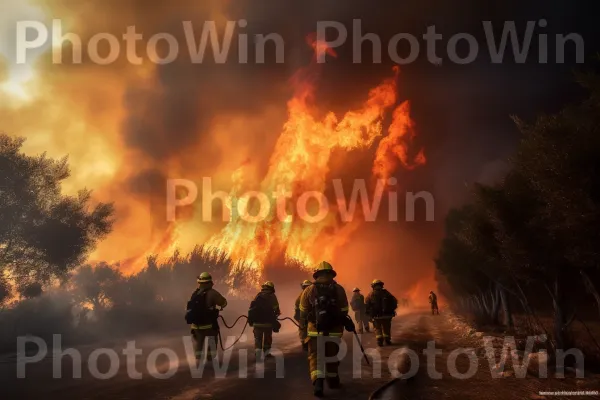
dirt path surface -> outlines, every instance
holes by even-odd
[[[283,356],[268,360],[263,364],[256,364],[251,346],[251,330],[247,330],[247,340],[238,344],[229,355],[227,366],[213,366],[203,371],[201,377],[192,377],[188,363],[182,337],[138,340],[135,346],[143,352],[130,364],[122,353],[127,343],[114,343],[112,347],[120,356],[114,378],[95,379],[84,362],[80,378],[73,379],[73,362],[71,356],[52,357],[51,353],[38,363],[26,365],[26,379],[17,379],[17,360],[15,355],[0,357],[0,382],[2,389],[2,399],[137,399],[162,399],[185,400],[208,399],[313,399],[306,354],[302,351],[294,330],[289,329],[276,335],[274,345]],[[431,316],[423,309],[395,317],[392,334],[394,344],[377,350],[373,333],[362,335],[363,346],[371,355],[371,366],[365,363],[352,335],[345,334],[347,355],[341,362],[340,373],[344,388],[338,390],[326,390],[327,399],[368,399],[372,392],[393,379],[397,370],[413,378],[396,381],[380,399],[489,399],[600,398],[599,396],[540,396],[539,391],[555,391],[600,390],[600,376],[587,373],[583,380],[574,377],[540,379],[530,371],[524,379],[516,378],[511,362],[507,362],[504,375],[496,380],[492,378],[489,361],[483,349],[483,338],[476,335],[465,335],[465,331],[446,315]],[[170,361],[166,355],[158,356],[156,364],[159,372],[167,372],[171,367],[173,375],[167,379],[158,379],[150,375],[147,362],[152,351],[159,348],[169,348],[175,353]],[[104,374],[110,370],[109,356],[101,355],[98,360],[98,370]],[[429,341],[434,341],[438,352],[436,356],[427,357],[423,352]],[[82,360],[87,361],[95,347],[79,348]],[[457,373],[467,374],[471,362],[474,374],[469,379],[459,379]],[[454,360],[453,351],[460,348],[471,348]],[[140,372],[140,379],[131,379],[131,371]],[[53,375],[61,371],[62,378],[53,380]],[[434,369],[441,374],[441,379],[435,379]],[[238,335],[239,331],[234,330],[223,334]],[[554,376],[551,367],[547,376]]]

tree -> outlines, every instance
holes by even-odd
[[[600,311],[600,298],[596,285],[590,277],[595,275],[600,265],[600,228],[600,157],[600,76],[593,74],[579,76],[582,84],[590,90],[590,97],[581,103],[566,107],[557,114],[542,116],[530,125],[516,119],[524,137],[514,161],[514,170],[526,179],[534,195],[541,199],[537,220],[543,228],[542,237],[545,243],[546,254],[551,253],[555,256],[547,260],[544,267],[544,276],[548,277],[546,286],[553,303],[555,312],[555,333],[558,349],[564,345],[568,327],[573,318],[575,311],[571,303],[572,294],[585,288],[595,297]]]
[[[80,267],[73,276],[72,281],[73,290],[76,298],[80,303],[91,303],[95,312],[101,312],[106,311],[114,302],[115,297],[118,297],[118,293],[114,293],[120,289],[120,284],[124,279],[119,270],[105,263],[101,263],[95,266],[87,265]]]
[[[533,310],[523,288],[526,284],[528,293],[538,288],[537,284],[544,281],[544,272],[547,267],[560,257],[560,249],[549,246],[544,224],[539,217],[541,202],[523,176],[511,170],[501,183],[493,187],[480,185],[476,186],[476,204],[480,211],[479,228],[471,230],[467,238],[487,257],[487,273],[498,285],[502,301],[506,325],[512,328],[510,305],[506,297],[508,292],[518,298],[527,314],[533,316]]]
[[[0,307],[4,305],[4,304],[10,297],[11,292],[11,288],[10,284],[6,278],[3,274],[0,274]]]
[[[92,207],[90,203],[90,191],[84,189],[75,196],[65,196],[61,194],[61,184],[70,174],[66,157],[59,160],[50,159],[44,154],[35,157],[27,156],[20,151],[25,139],[11,137],[5,134],[0,134],[0,272],[7,271],[19,287],[25,287],[34,282],[45,283],[54,278],[66,279],[69,271],[81,264],[98,241],[111,231],[114,209],[112,204],[99,203]]]
[[[600,308],[600,295],[598,291],[600,254],[600,158],[600,76],[592,74],[580,76],[582,83],[591,90],[589,98],[579,104],[566,107],[556,115],[543,115],[531,124],[515,119],[523,134],[523,138],[511,163],[511,169],[501,184],[492,187],[476,186],[475,202],[462,210],[461,227],[446,233],[437,267],[447,276],[447,280],[458,293],[464,293],[466,284],[462,279],[475,279],[475,286],[481,291],[481,278],[473,274],[470,265],[477,265],[484,276],[519,298],[529,314],[532,310],[527,297],[544,298],[554,312],[554,337],[558,350],[569,346],[569,326],[576,315],[576,304],[580,293],[587,290]],[[472,254],[477,254],[481,261],[473,264]],[[524,284],[527,292],[533,296],[525,296]],[[455,216],[449,215],[447,223]],[[461,248],[456,239],[465,246]]]
[[[42,285],[38,282],[34,282],[25,286],[21,286],[19,289],[19,292],[22,297],[26,299],[31,299],[36,298],[42,295],[43,291]]]
[[[482,231],[481,216],[475,206],[469,205],[458,209],[454,209],[450,211],[446,219],[446,234],[435,262],[438,270],[444,275],[448,283],[461,298],[461,306],[474,314],[479,323],[497,324],[500,302],[500,295],[494,281],[485,267],[490,263],[490,258],[481,245],[486,240],[490,242],[489,233]]]

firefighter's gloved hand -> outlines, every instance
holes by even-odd
[[[355,324],[354,323],[351,318],[347,316],[344,320],[344,328],[349,332],[355,332],[356,330]]]

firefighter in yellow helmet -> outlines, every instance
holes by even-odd
[[[248,313],[248,324],[254,328],[255,350],[257,360],[265,356],[270,356],[270,350],[272,345],[273,335],[273,331],[278,332],[281,326],[276,318],[281,314],[279,306],[278,300],[275,294],[275,287],[272,281],[267,281],[262,286],[261,290],[251,303]]]
[[[361,334],[363,333],[363,326],[366,333],[370,332],[369,324],[369,320],[366,314],[366,310],[365,299],[361,293],[359,288],[353,288],[353,295],[350,301],[351,307],[355,314],[355,318],[358,328],[358,333]]]
[[[208,342],[206,355],[206,359],[210,361],[216,356],[217,350],[219,328],[217,319],[220,311],[227,306],[227,301],[220,293],[213,288],[213,281],[211,275],[204,271],[197,279],[198,287],[194,292],[187,306],[186,318],[186,322],[191,325],[191,332],[194,345],[196,359],[199,361],[204,361],[204,351],[205,343]]]
[[[295,304],[295,308],[294,319],[298,322],[300,322],[300,303],[302,294],[304,290],[308,287],[312,285],[312,282],[308,280],[304,280],[301,284],[302,291],[296,300]],[[307,335],[307,331],[306,327],[299,327],[299,336],[302,347],[304,351],[308,351],[308,342],[306,341]]]
[[[344,288],[334,281],[336,273],[328,262],[323,261],[317,267],[313,275],[315,282],[303,291],[300,302],[300,325],[307,328],[308,355],[310,374],[314,389],[314,395],[321,398],[324,394],[324,381],[327,380],[329,387],[334,389],[340,387],[340,381],[338,373],[339,361],[325,363],[325,361],[318,356],[323,354],[327,357],[336,357],[339,352],[339,345],[343,333],[348,312],[348,301]]]
[[[381,280],[376,279],[372,282],[371,286],[373,290],[368,294],[365,301],[366,305],[366,312],[373,321],[378,346],[383,346],[384,342],[391,346],[391,320],[396,314],[397,300],[390,292],[383,288],[384,284]]]

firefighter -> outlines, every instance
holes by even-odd
[[[339,352],[339,347],[345,326],[350,330],[354,331],[354,327],[348,328],[347,321],[352,322],[348,317],[348,301],[344,288],[334,281],[336,273],[328,262],[323,261],[316,268],[313,275],[315,282],[303,291],[300,302],[300,325],[307,328],[308,357],[310,374],[313,385],[315,396],[320,397],[324,396],[324,383],[326,379],[330,388],[335,389],[340,387],[340,379],[338,373],[339,361],[325,363],[319,356],[324,354],[325,357],[335,357]]]
[[[351,307],[355,314],[355,319],[358,326],[358,333],[361,334],[363,333],[363,327],[364,325],[364,331],[370,332],[369,321],[366,315],[366,308],[364,296],[360,292],[360,288],[353,288],[353,296],[350,302]]]
[[[432,291],[430,291],[429,298],[429,302],[431,306],[432,315],[434,315],[434,311],[435,313],[436,311],[439,316],[439,311],[438,307],[437,298],[436,294]]]
[[[261,290],[257,295],[251,305],[248,314],[249,325],[254,327],[255,351],[257,360],[263,357],[271,356],[270,352],[273,338],[273,331],[278,332],[281,325],[276,318],[281,314],[279,306],[278,300],[275,294],[275,287],[273,282],[267,281],[262,286]]]
[[[367,295],[366,302],[366,311],[370,318],[373,322],[376,334],[377,346],[383,346],[383,344],[391,345],[391,320],[396,314],[397,300],[390,292],[383,288],[384,284],[381,280],[376,279],[372,282],[371,286],[373,290]]]
[[[198,287],[192,295],[187,307],[186,320],[191,326],[191,331],[195,352],[196,359],[200,362],[204,360],[204,351],[205,343],[208,342],[208,347],[205,358],[209,361],[216,357],[219,328],[217,319],[220,311],[227,306],[227,301],[220,293],[213,288],[213,281],[211,275],[204,271],[197,279]]]
[[[304,280],[301,284],[302,291],[296,300],[295,304],[295,308],[294,319],[298,322],[300,322],[300,302],[303,291],[313,283],[308,280]],[[306,341],[307,336],[307,332],[306,327],[299,327],[299,336],[302,347],[304,351],[308,351],[308,344]]]

